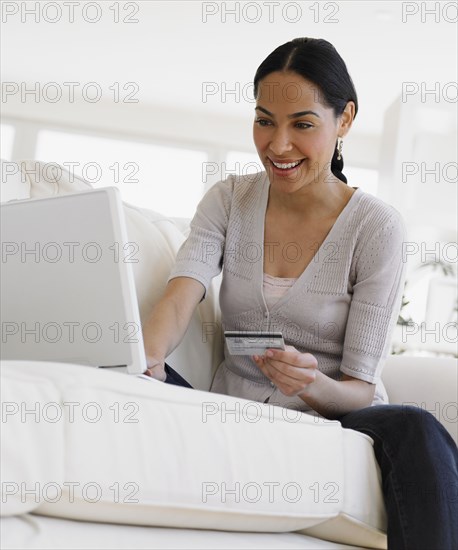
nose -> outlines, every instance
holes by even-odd
[[[276,155],[281,156],[288,152],[292,150],[292,146],[288,130],[280,128],[276,128],[271,136],[271,140],[269,146],[272,152]]]

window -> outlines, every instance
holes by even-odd
[[[13,148],[15,133],[15,129],[12,125],[4,124],[0,124],[0,146],[1,144],[0,153],[0,157],[5,160],[10,161],[12,160],[12,156]]]
[[[38,136],[36,159],[45,162],[56,162],[88,181],[94,187],[116,186],[120,189],[122,200],[133,205],[153,210],[167,216],[182,217],[193,217],[197,205],[203,194],[202,168],[207,159],[207,154],[202,151],[154,145],[140,142],[128,141],[52,131],[41,130]]]

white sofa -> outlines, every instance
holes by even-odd
[[[196,391],[78,365],[29,361],[3,361],[1,365],[2,385],[2,515],[1,548],[357,548],[386,548],[386,519],[380,483],[380,474],[369,437],[319,417],[208,392],[214,371],[223,357],[218,305],[219,277],[214,279],[205,301],[199,304],[183,342],[166,360],[195,387]],[[383,376],[391,403],[412,404],[432,411],[457,442],[457,364],[453,358],[388,357]],[[125,204],[129,240],[139,243],[139,262],[133,266],[142,322],[162,292],[178,248],[186,237],[187,221],[168,218]],[[18,162],[16,172],[11,164],[2,165],[2,200],[48,196],[84,190],[89,185],[78,178],[71,183],[67,173],[33,161]]]

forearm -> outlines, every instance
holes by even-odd
[[[155,306],[142,329],[144,342],[145,352],[147,356],[155,357],[159,360],[164,360],[178,345],[181,341],[187,329],[188,320],[181,315],[179,310],[174,301],[164,296]]]
[[[375,385],[359,380],[347,380],[337,381],[317,370],[314,382],[308,386],[306,390],[299,395],[306,403],[321,415],[329,419],[335,419],[354,410],[356,410],[370,406],[372,402],[375,389]]]
[[[297,395],[314,410],[326,418],[335,419],[352,411],[370,406],[373,400],[376,385],[352,377],[342,373],[341,381],[336,381],[318,370],[318,363],[316,357],[309,353],[302,353],[292,346],[286,345],[285,350],[269,349],[264,356],[253,355],[253,359],[261,370],[273,383],[281,391],[286,395]]]
[[[179,276],[171,279],[167,284],[163,295],[154,307],[149,317],[143,327],[143,337],[146,356],[161,362],[165,361],[167,357],[179,344],[183,338],[193,314],[197,306],[205,295],[205,286],[195,279],[184,276]]]

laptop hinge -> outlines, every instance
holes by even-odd
[[[123,372],[127,373],[128,371],[126,363],[121,365],[99,365],[98,369],[99,368],[108,370],[112,370],[115,372]]]

